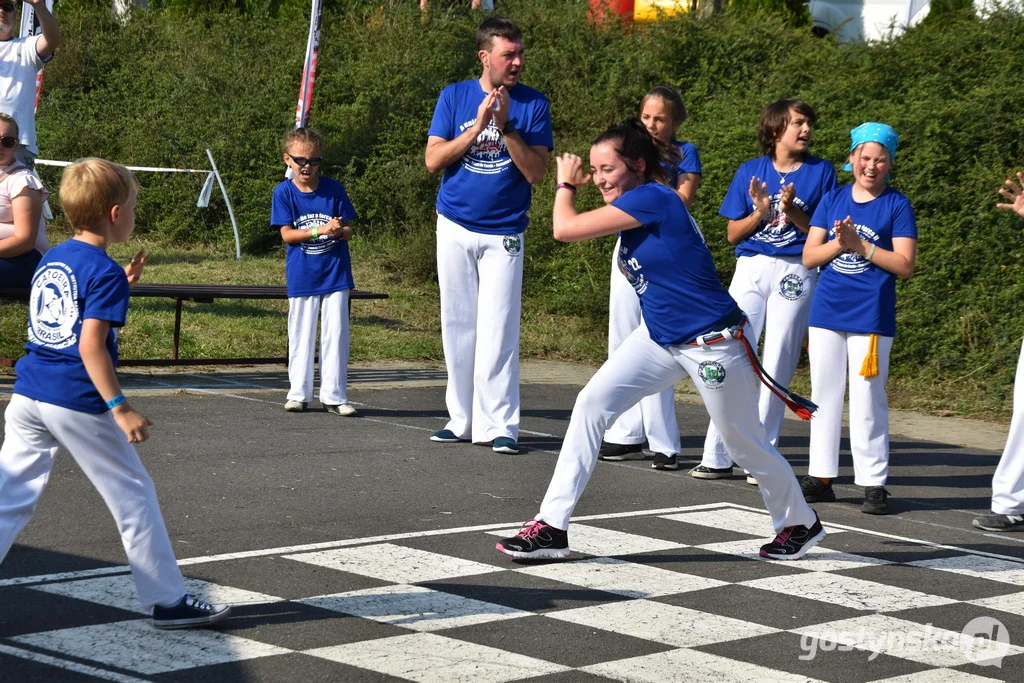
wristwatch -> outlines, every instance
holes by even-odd
[[[516,128],[514,123],[510,118],[506,123],[502,130],[503,135],[507,135],[512,133],[516,131]]]

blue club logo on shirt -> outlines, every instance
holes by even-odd
[[[791,301],[799,300],[806,292],[803,279],[799,276],[795,274],[788,274],[780,281],[779,290],[782,297]]]
[[[723,365],[715,361],[704,361],[699,364],[697,373],[705,386],[710,389],[717,390],[723,385],[726,377],[726,370]]]
[[[503,134],[492,122],[477,138],[473,144],[461,159],[462,166],[472,172],[487,175],[491,175],[503,172],[511,165],[512,161],[506,147]],[[463,129],[472,125],[475,121],[471,121],[463,125]]]
[[[781,191],[771,197],[768,217],[751,237],[752,240],[769,244],[775,247],[784,247],[797,241],[803,234],[798,230],[781,209]],[[792,202],[806,212],[806,204],[796,196]],[[757,206],[752,204],[752,210],[756,210]]]
[[[30,315],[28,329],[29,341],[38,345],[55,349],[63,349],[77,344],[77,336],[74,330],[79,317],[77,298],[78,286],[74,273],[64,263],[54,262],[47,265],[36,274],[32,281],[30,295]]]
[[[859,254],[850,252],[843,252],[830,263],[830,267],[839,273],[847,275],[852,275],[864,272],[871,267],[871,263],[864,257]],[[869,227],[861,224],[856,224],[855,227],[859,236],[870,243],[877,244],[879,240],[879,235]],[[835,239],[835,232],[834,228],[829,231],[830,238]]]
[[[338,245],[338,241],[328,236],[319,236],[318,238],[300,243],[300,247],[304,253],[314,255],[328,253]],[[298,218],[295,223],[295,229],[307,229],[318,228],[324,226],[332,218],[322,213],[304,214]]]

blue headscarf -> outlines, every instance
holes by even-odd
[[[851,131],[851,139],[850,154],[859,146],[867,142],[875,142],[885,147],[889,154],[891,163],[895,161],[896,154],[899,137],[894,129],[886,124],[874,122],[867,122],[858,126]],[[853,171],[852,165],[848,162],[843,167],[843,171]]]

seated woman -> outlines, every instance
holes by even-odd
[[[0,287],[28,287],[37,265],[48,247],[42,215],[42,205],[49,193],[45,190],[39,178],[20,162],[15,159],[19,133],[17,123],[9,114],[0,113]]]

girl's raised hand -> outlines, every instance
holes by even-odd
[[[125,268],[125,272],[130,286],[136,284],[141,278],[144,268],[150,257],[143,247],[133,257],[129,263]]]
[[[556,157],[557,171],[557,183],[569,183],[579,188],[589,182],[591,178],[591,174],[587,173],[583,170],[583,161],[579,156],[567,153]]]
[[[1011,178],[1005,181],[1006,188],[999,189],[999,194],[1010,201],[1012,203],[997,203],[996,208],[1013,211],[1024,219],[1024,172],[1016,172],[1017,184]]]
[[[845,251],[856,252],[861,243],[861,239],[850,216],[847,216],[843,221],[835,221],[835,229],[838,241]]]
[[[767,183],[762,182],[756,176],[752,176],[749,188],[749,194],[755,205],[763,216],[767,216],[770,210],[770,198],[767,192]]]
[[[781,188],[780,209],[784,212],[791,210],[794,206],[793,201],[795,198],[795,187],[793,182]]]

